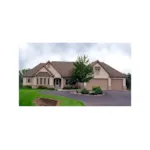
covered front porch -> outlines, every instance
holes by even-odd
[[[54,88],[57,89],[62,89],[63,87],[63,78],[54,78]]]

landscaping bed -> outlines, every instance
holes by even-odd
[[[37,98],[39,99],[35,99],[34,101],[37,107],[38,106],[58,106],[59,105],[59,101],[45,98]]]
[[[78,93],[75,91],[71,91],[70,93],[78,95],[93,96],[102,96],[106,94],[102,93],[104,94],[91,95],[93,94],[86,94]]]
[[[84,88],[85,89],[79,90],[77,90],[70,93],[77,94],[78,94],[83,95],[81,94],[85,95],[90,96],[88,95],[95,96],[99,96],[104,95],[104,93],[100,87],[93,87],[92,90],[88,90]]]

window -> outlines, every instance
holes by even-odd
[[[49,77],[48,79],[48,86],[49,84]]]
[[[66,85],[69,85],[69,79],[66,79]]]
[[[38,77],[37,79],[37,86],[38,84]]]
[[[95,67],[95,71],[100,71],[100,67]]]
[[[44,84],[46,84],[46,78],[44,78]]]
[[[42,78],[40,78],[40,84],[42,84]]]
[[[100,72],[100,67],[95,67],[95,71],[98,76]]]
[[[27,78],[27,83],[30,83],[31,81],[31,79],[29,78]]]

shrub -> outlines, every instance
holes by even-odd
[[[28,89],[32,89],[32,86],[26,85],[27,86],[23,86],[23,88]]]
[[[80,93],[85,94],[89,94],[89,91],[86,89],[84,89],[80,91],[82,92]]]
[[[45,86],[38,86],[38,89],[47,89],[47,87]]]
[[[99,87],[93,87],[92,90],[97,94],[103,94],[103,92],[101,88]]]
[[[103,94],[103,92],[100,88],[96,88],[98,89],[95,89],[95,93],[98,94]]]
[[[100,87],[99,86],[96,86],[92,87],[92,90],[95,91],[96,89],[100,89]]]

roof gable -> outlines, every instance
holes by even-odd
[[[39,64],[32,69],[27,71],[24,75],[24,77],[31,77],[35,76],[35,75],[40,69],[44,67],[51,76],[55,76],[45,67],[45,63],[41,63]]]
[[[92,67],[93,66],[97,63],[99,63],[109,75],[111,78],[125,78],[126,76],[124,74],[113,68],[107,64],[103,62],[101,62],[97,60],[97,61],[91,63]]]

